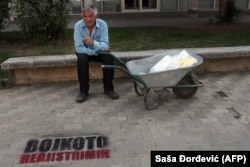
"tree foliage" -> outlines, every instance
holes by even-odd
[[[19,26],[25,38],[32,39],[37,39],[41,41],[45,41],[59,38],[60,37],[64,37],[65,32],[69,19],[70,6],[71,4],[70,0],[28,0],[22,1],[24,0],[17,0],[16,5],[17,17],[19,22]]]
[[[7,20],[9,17],[9,9],[10,11],[9,4],[10,0],[1,0],[0,3],[0,31],[6,27]]]

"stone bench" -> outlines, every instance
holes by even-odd
[[[24,57],[10,58],[5,61],[1,64],[1,69],[9,71],[9,82],[13,85],[28,84],[48,82],[66,81],[77,80],[76,62],[76,58],[75,53],[71,55],[40,56]],[[200,66],[193,68],[194,72],[200,73],[209,72],[224,72],[246,70],[250,70],[250,46],[244,46],[240,47],[229,47],[207,48],[188,48],[187,50],[203,56],[203,62]],[[154,55],[160,53],[176,49],[167,49],[163,50],[138,51],[122,52],[111,52],[125,62],[130,60],[143,58]],[[90,79],[102,79],[101,63],[95,62],[90,64]],[[115,70],[115,77],[121,77],[126,75],[118,70]]]

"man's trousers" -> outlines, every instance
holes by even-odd
[[[88,94],[89,88],[89,62],[92,61],[96,61],[100,62],[104,65],[113,65],[113,57],[109,55],[103,54],[99,54],[98,56],[94,55],[92,56],[82,53],[76,53],[77,57],[77,64],[78,80],[80,84],[80,92],[83,93]],[[104,91],[113,91],[113,85],[114,69],[110,68],[104,68],[102,69],[103,73],[103,77]]]

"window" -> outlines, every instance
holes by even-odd
[[[122,7],[122,11],[126,12],[126,11],[130,12],[143,11],[159,11],[159,4],[160,0],[121,0],[122,4],[121,3]]]
[[[120,12],[121,0],[95,0],[95,5],[98,9],[99,13],[111,13]]]

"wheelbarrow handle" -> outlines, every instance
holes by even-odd
[[[114,60],[125,66],[126,66],[126,63],[116,56],[111,53],[107,51],[97,51],[97,54],[100,55],[108,55],[112,56]]]
[[[118,69],[123,72],[134,80],[138,82],[143,85],[144,89],[147,90],[148,89],[146,83],[141,79],[133,75],[127,70],[119,66],[113,65],[101,65],[102,68],[107,68]]]

